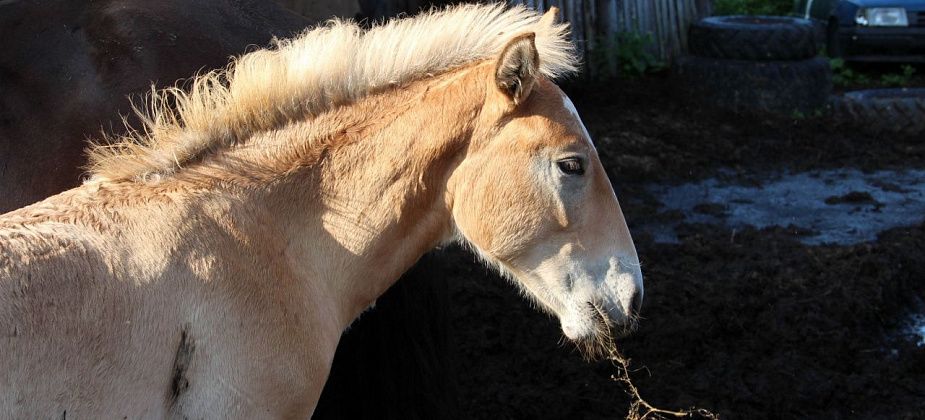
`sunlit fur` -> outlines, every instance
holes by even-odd
[[[631,328],[643,290],[638,258],[609,179],[576,112],[550,77],[575,67],[563,27],[552,24],[552,16],[498,6],[463,6],[375,29],[363,35],[351,24],[339,23],[267,51],[244,56],[227,75],[198,78],[191,94],[159,93],[146,130],[116,146],[94,149],[94,177],[81,186],[0,217],[0,418],[136,418],[310,418],[323,387],[342,331],[425,253],[442,243],[460,241],[511,277],[544,309],[558,317],[566,336],[581,343],[605,342],[613,328]],[[555,166],[558,158],[580,154],[587,168],[583,176],[566,175]],[[165,108],[175,100],[178,112]]]
[[[238,58],[227,70],[211,72],[194,79],[188,92],[180,88],[155,91],[139,111],[144,127],[125,138],[110,140],[90,151],[90,170],[95,177],[113,180],[138,179],[171,173],[215,149],[245,141],[259,132],[273,129],[374,93],[497,55],[512,38],[527,32],[536,33],[535,44],[542,59],[539,71],[550,80],[577,69],[574,49],[567,37],[567,24],[539,24],[540,14],[520,6],[508,8],[496,5],[466,5],[425,13],[410,19],[395,20],[365,31],[356,23],[336,19],[319,28],[307,31],[294,39],[277,41],[273,48],[255,51]]]

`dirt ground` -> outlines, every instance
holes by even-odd
[[[674,409],[695,406],[707,408],[726,418],[925,418],[925,349],[896,334],[925,297],[925,225],[898,228],[882,233],[877,241],[848,246],[806,246],[799,241],[800,229],[780,228],[732,230],[714,225],[682,225],[678,244],[660,244],[633,228],[669,217],[645,188],[651,183],[680,183],[719,175],[747,181],[773,171],[850,168],[864,170],[925,169],[925,139],[872,138],[849,126],[837,126],[825,117],[802,120],[731,116],[693,108],[684,104],[665,78],[654,77],[599,86],[568,89],[591,133],[620,198],[642,262],[646,286],[642,325],[636,334],[618,343],[636,369],[631,375],[645,398],[655,405]],[[486,271],[460,250],[445,251],[445,272],[451,295],[451,331],[462,418],[511,419],[611,419],[625,416],[629,401],[624,389],[610,378],[616,369],[606,362],[585,362],[572,345],[563,340],[557,321],[535,310],[511,284]]]

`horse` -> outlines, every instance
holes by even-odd
[[[90,154],[90,179],[80,186],[0,217],[0,412],[5,417],[307,417],[314,411],[342,332],[424,253],[442,244],[460,243],[521,287],[528,296],[559,319],[564,336],[591,349],[635,328],[644,288],[638,258],[613,189],[574,106],[553,80],[576,70],[577,63],[566,25],[554,23],[555,10],[542,15],[519,6],[463,5],[391,22],[365,30],[342,20],[239,57],[229,69],[195,77],[190,90],[168,89],[154,93],[138,114],[145,127],[94,147]]]
[[[80,184],[88,141],[104,130],[124,134],[122,115],[130,117],[129,125],[136,125],[129,98],[140,98],[154,86],[171,85],[199,71],[227,66],[229,57],[241,54],[258,45],[268,45],[274,37],[290,37],[315,24],[269,2],[254,0],[229,2],[224,0],[102,1],[75,0],[43,1],[0,3],[0,38],[7,41],[0,57],[0,214],[28,205]],[[453,377],[449,365],[453,355],[447,338],[448,299],[441,256],[428,254],[380,298],[377,307],[352,324],[340,341],[333,368],[313,419],[374,418],[428,419],[443,418],[454,411]],[[353,403],[358,397],[364,401],[362,408]]]
[[[0,7],[0,37],[5,41],[0,57],[0,185],[0,213],[16,209],[78,185],[86,159],[83,152],[88,137],[97,137],[103,128],[118,130],[122,124],[119,114],[130,115],[129,95],[143,94],[152,84],[169,85],[200,70],[226,66],[229,56],[243,53],[249,45],[267,45],[273,37],[291,37],[312,23],[269,2],[250,0],[231,2],[217,0],[188,2],[174,0],[151,2],[137,0],[115,1],[59,1],[1,2]]]

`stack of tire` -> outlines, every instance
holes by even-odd
[[[736,113],[770,113],[786,115],[809,115],[826,108],[832,91],[831,72],[828,60],[817,56],[814,27],[810,20],[787,17],[769,16],[716,16],[703,19],[691,25],[688,41],[690,55],[678,58],[674,70],[679,86],[696,103]]]

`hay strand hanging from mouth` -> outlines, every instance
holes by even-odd
[[[616,374],[611,375],[612,380],[624,385],[632,400],[629,410],[626,416],[627,420],[665,419],[670,418],[701,418],[713,420],[719,420],[719,416],[707,409],[694,407],[681,410],[671,410],[659,408],[652,405],[643,398],[629,375],[631,360],[623,356],[617,348],[615,342],[611,341],[607,344],[606,357],[617,370]]]

